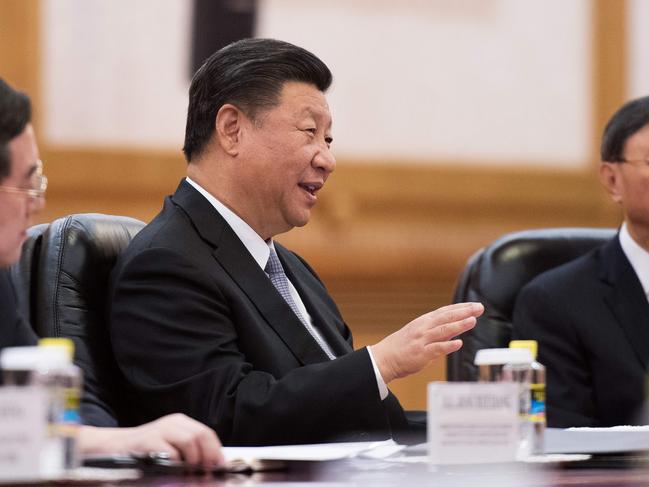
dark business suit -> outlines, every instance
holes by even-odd
[[[20,301],[17,293],[7,269],[0,269],[0,350],[6,347],[22,346],[27,345],[35,345],[37,341],[36,335],[23,317],[23,314],[20,309]]]
[[[525,338],[539,340],[539,361],[547,367],[547,424],[556,427],[585,426],[607,426],[643,423],[640,414],[644,398],[647,366],[649,359],[649,305],[638,278],[625,255],[616,236],[611,241],[580,258],[540,275],[521,291],[514,310],[514,338]]]
[[[352,351],[352,336],[321,281],[303,260],[276,243],[277,253],[289,278],[293,282],[313,320],[339,358],[330,362],[227,223],[204,197],[183,180],[174,195],[166,199],[161,213],[136,236],[113,270],[110,321],[112,346],[128,392],[121,412],[126,422],[141,423],[178,410],[214,428],[224,444],[286,444],[388,437],[392,429],[407,429],[403,411],[393,395],[381,402],[369,354],[365,349]]]

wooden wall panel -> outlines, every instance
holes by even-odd
[[[0,0],[0,76],[14,87],[29,94],[32,99],[32,103],[35,108],[33,117],[37,126],[38,118],[38,108],[40,104],[40,45],[39,0]]]
[[[593,159],[598,160],[600,139],[604,126],[613,113],[627,100],[627,80],[628,76],[627,57],[628,48],[627,43],[627,2],[623,0],[593,0],[593,22],[592,33],[593,75],[592,79],[594,88],[593,93]]]
[[[396,275],[429,275],[432,267],[439,273],[449,274],[455,271],[473,251],[505,232],[524,228],[554,226],[611,225],[616,215],[601,209],[608,206],[593,170],[569,171],[536,169],[476,168],[466,163],[406,166],[385,162],[371,164],[357,161],[341,161],[322,193],[310,224],[280,237],[282,241],[301,250],[318,265],[322,274],[340,277]],[[148,151],[44,148],[42,153],[50,183],[47,208],[40,218],[45,221],[69,212],[93,211],[123,213],[148,221],[160,209],[162,197],[173,192],[184,172],[185,164],[180,154]]]

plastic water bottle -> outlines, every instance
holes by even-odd
[[[63,462],[64,470],[79,467],[79,458],[76,444],[76,440],[80,423],[80,401],[82,392],[83,378],[81,369],[73,364],[74,350],[74,343],[68,338],[44,338],[39,341],[39,348],[46,351],[50,359],[51,377],[45,380],[50,390],[50,424],[53,429],[52,433],[63,447]]]
[[[531,353],[534,360],[531,362],[530,401],[530,411],[528,419],[530,424],[531,434],[531,446],[530,453],[538,455],[544,453],[544,442],[546,423],[546,410],[545,406],[546,394],[546,371],[544,366],[536,360],[538,349],[538,343],[534,340],[516,340],[510,342],[510,348],[528,349]]]
[[[532,431],[529,416],[531,408],[530,397],[532,374],[531,364],[534,358],[528,349],[502,348],[478,350],[473,363],[478,366],[479,380],[485,382],[495,382],[504,381],[513,382],[518,384],[519,419],[518,423],[519,435],[519,445],[517,457],[522,459],[532,452]]]
[[[47,342],[42,346],[34,347],[14,347],[4,349],[0,357],[0,366],[2,370],[4,384],[8,386],[30,386],[44,389],[47,400],[46,411],[48,428],[38,460],[38,473],[46,477],[59,475],[66,470],[78,467],[78,457],[76,449],[76,440],[79,424],[79,408],[82,383],[82,371],[72,363],[72,343],[64,338],[63,341]]]

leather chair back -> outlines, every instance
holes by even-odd
[[[458,281],[452,302],[479,301],[485,305],[485,312],[474,329],[462,336],[464,344],[461,350],[447,357],[447,381],[477,381],[477,370],[473,363],[476,351],[485,348],[507,347],[512,334],[512,318],[514,305],[519,292],[532,279],[543,272],[572,260],[601,245],[616,235],[616,229],[588,228],[556,228],[524,231],[507,234],[480,250],[469,259]]]
[[[106,321],[106,302],[110,273],[118,256],[145,224],[141,221],[128,217],[97,214],[77,214],[54,220],[43,234],[38,272],[36,322],[37,328],[42,336],[69,337],[75,342],[75,362],[84,372],[85,390],[114,409],[114,387],[117,374],[117,369],[112,353]]]

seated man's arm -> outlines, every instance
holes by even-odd
[[[141,426],[129,428],[100,428],[89,426],[82,426],[79,433],[78,440],[79,449],[83,455],[102,454],[144,454],[152,452],[167,452],[173,460],[183,460],[190,465],[199,466],[209,469],[224,462],[220,443],[213,430],[182,414],[172,414]]]
[[[546,411],[548,427],[563,427],[594,426],[595,402],[590,367],[574,324],[575,317],[567,305],[569,297],[562,295],[562,290],[541,285],[536,280],[521,290],[515,306],[513,320],[513,339],[532,339],[538,342],[538,361],[546,367]]]

